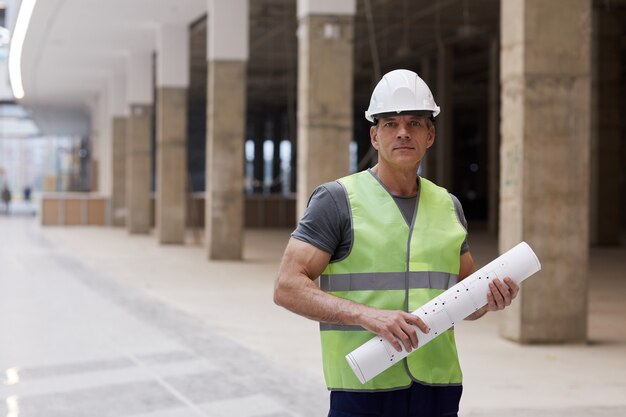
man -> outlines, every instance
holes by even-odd
[[[276,281],[274,299],[276,303],[298,314],[320,322],[324,372],[327,385],[331,392],[329,417],[355,416],[416,417],[456,416],[462,388],[453,328],[365,384],[359,383],[344,356],[376,334],[390,342],[397,351],[415,349],[419,345],[414,325],[426,334],[429,330],[426,323],[409,313],[472,273],[476,269],[466,241],[466,226],[460,203],[444,189],[417,175],[420,162],[435,140],[434,119],[440,111],[427,85],[411,70],[394,70],[385,75],[374,90],[366,117],[373,125],[370,130],[371,144],[378,152],[378,164],[370,169],[318,187],[313,193],[306,211],[286,248]],[[479,318],[488,311],[500,310],[509,305],[519,291],[517,284],[506,276],[503,282],[497,279],[490,284],[488,305],[471,315],[469,319]],[[320,277],[319,286],[313,281]]]

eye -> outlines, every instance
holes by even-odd
[[[411,122],[411,126],[414,127],[421,127],[422,125],[421,121],[417,120],[412,120]]]
[[[392,128],[396,126],[398,124],[394,121],[389,121],[385,123],[384,122],[384,127],[387,127]]]

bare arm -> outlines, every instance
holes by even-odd
[[[488,304],[481,308],[467,317],[466,320],[475,320],[483,316],[489,311],[494,311],[501,310],[510,305],[512,301],[517,295],[519,291],[519,285],[509,277],[504,277],[505,286],[500,279],[496,278],[489,285],[489,291],[487,295]],[[461,255],[460,262],[459,281],[470,275],[476,270],[474,261],[469,251]]]
[[[275,284],[274,297],[275,303],[295,313],[316,321],[327,323],[345,325],[358,325],[384,338],[392,344],[396,350],[401,351],[400,341],[408,352],[418,345],[417,335],[412,325],[418,326],[424,333],[428,333],[428,328],[423,321],[416,316],[403,311],[389,310],[381,310],[328,294],[323,291],[313,282],[321,273],[330,261],[330,254],[320,250],[313,246],[297,239],[291,238],[284,253]]]

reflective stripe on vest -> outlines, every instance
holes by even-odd
[[[319,285],[322,290],[327,292],[332,291],[339,291],[380,290],[402,290],[406,289],[408,284],[408,288],[429,288],[446,290],[456,284],[458,276],[455,274],[440,272],[420,272],[408,272],[408,283],[407,282],[407,272],[387,273],[365,273],[334,275],[321,275]]]
[[[412,311],[455,284],[459,270],[460,248],[466,234],[465,229],[458,221],[452,200],[447,191],[424,179],[420,179],[419,203],[411,225],[407,224],[392,197],[372,173],[364,171],[338,180],[347,194],[351,213],[353,242],[350,252],[344,259],[329,264],[320,277],[319,287],[332,295],[379,308]],[[371,338],[373,334],[357,326],[345,326],[320,324],[325,380],[329,389],[369,391],[396,389],[410,385],[413,380],[432,385],[461,384],[461,372],[457,357],[453,330],[449,330],[411,355],[404,361],[393,366],[364,385],[359,382],[345,360],[345,355]]]

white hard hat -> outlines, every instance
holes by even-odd
[[[432,112],[432,117],[436,117],[440,113],[440,108],[436,104],[429,88],[423,80],[413,71],[403,69],[399,69],[386,73],[376,86],[372,94],[369,107],[365,112],[365,118],[371,122],[374,122],[375,116],[386,113],[399,113],[409,111],[425,111]]]

